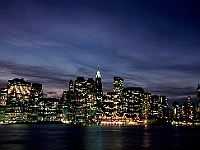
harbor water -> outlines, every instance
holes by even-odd
[[[14,124],[10,125],[0,125],[0,149],[3,150],[55,150],[97,150],[160,150],[176,150],[200,149],[200,127],[192,127],[170,126],[130,126],[132,127],[124,126],[67,126],[63,124]]]

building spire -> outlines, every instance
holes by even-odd
[[[96,74],[96,78],[101,78],[100,70],[99,69],[99,64],[98,66],[98,70]]]

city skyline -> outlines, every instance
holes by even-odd
[[[92,78],[86,79],[83,77],[79,77],[74,81],[70,80],[69,85],[69,90],[63,92],[62,97],[58,98],[49,98],[43,97],[43,93],[42,84],[28,82],[23,79],[16,78],[12,80],[8,80],[7,88],[0,89],[1,105],[0,109],[1,111],[0,116],[1,124],[5,122],[6,124],[10,123],[35,122],[47,121],[49,122],[56,121],[57,123],[76,124],[76,123],[84,125],[88,124],[105,125],[144,125],[151,124],[149,125],[161,124],[184,125],[199,125],[200,99],[200,85],[198,85],[197,92],[198,100],[196,103],[192,101],[191,95],[187,97],[187,102],[181,104],[175,101],[172,103],[172,107],[169,106],[168,100],[165,95],[154,95],[146,91],[141,87],[124,87],[124,80],[120,77],[113,77],[113,91],[103,95],[101,77],[100,71],[98,69],[95,80]]]
[[[23,78],[31,82],[38,82],[43,84],[44,95],[48,97],[61,97],[63,90],[68,90],[68,83],[70,79],[74,80],[78,76],[82,76],[85,78],[94,78],[99,64],[102,77],[103,91],[106,92],[112,91],[113,87],[113,77],[118,76],[122,77],[126,86],[142,87],[147,91],[156,95],[166,95],[170,102],[175,101],[186,101],[188,96],[191,95],[192,99],[196,100],[196,90],[199,80],[200,73],[199,68],[200,29],[199,2],[194,0],[186,1],[160,1],[156,0],[152,1],[141,1],[137,0],[131,1],[94,1],[81,1],[77,0],[71,1],[56,1],[52,0],[48,1],[40,1],[34,0],[22,1],[7,0],[9,1],[1,1],[0,10],[0,56],[1,54],[0,63],[0,87],[6,86],[7,80],[15,78]]]
[[[177,102],[181,104],[186,103],[184,102],[188,101],[188,97],[189,97],[190,97],[192,102],[194,103],[198,103],[199,97],[199,90],[200,86],[199,83],[196,89],[196,96],[195,98],[190,95],[187,96],[187,98],[183,99],[182,101],[170,100],[167,95],[164,94],[158,95],[149,91],[147,91],[141,86],[136,86],[138,87],[132,86],[126,86],[126,84],[124,81],[124,79],[118,76],[114,77],[113,78],[112,84],[113,86],[110,90],[106,91],[103,90],[103,86],[101,78],[101,74],[98,65],[98,70],[97,70],[95,78],[86,78],[82,76],[78,76],[73,80],[70,79],[68,82],[67,88],[62,90],[62,94],[61,95],[57,95],[54,97],[49,96],[42,90],[42,95],[44,95],[44,98],[55,98],[60,100],[65,92],[73,90],[72,91],[76,88],[73,85],[75,84],[77,80],[83,80],[86,82],[96,82],[97,79],[99,78],[100,80],[101,81],[97,81],[98,84],[100,82],[100,84],[101,85],[95,85],[98,87],[100,94],[100,95],[105,96],[110,93],[118,93],[120,90],[132,88],[137,88],[142,89],[147,93],[148,93],[154,97],[154,96],[158,96],[162,97],[162,96],[166,97],[167,101],[168,101],[169,107],[172,107],[173,103],[177,103]],[[43,84],[36,81],[34,82],[32,82],[23,78],[16,78],[18,77],[11,79],[7,80],[6,86],[2,87],[0,87],[0,89],[4,90],[9,88],[9,82],[15,80],[23,81],[26,84],[31,84],[28,86],[32,87],[30,85],[34,86],[36,83],[36,85],[40,85],[42,89]],[[121,83],[116,83],[116,81],[120,82]],[[100,90],[99,87],[100,86]]]

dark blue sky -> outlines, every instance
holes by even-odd
[[[126,87],[133,86],[138,86],[142,87],[147,91],[153,94],[166,95],[169,101],[180,100],[187,100],[187,96],[191,95],[194,100],[196,100],[196,90],[200,75],[200,4],[199,0],[50,0],[46,1],[36,0],[0,0],[0,86],[6,86],[7,80],[12,79],[16,77],[23,78],[27,81],[42,83],[45,95],[51,97],[60,97],[63,90],[68,90],[68,82],[71,78],[73,81],[78,76],[82,76],[86,78],[95,77],[98,65],[100,65],[104,92],[112,91],[113,76],[120,76],[124,79]]]

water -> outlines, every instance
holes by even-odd
[[[0,149],[3,150],[38,150],[42,149],[47,150],[55,150],[53,149],[62,150],[64,149],[69,150],[144,150],[163,150],[198,149],[200,146],[200,127],[185,127],[163,126],[134,127],[116,126],[91,126],[87,127],[75,126],[68,126],[61,124],[44,124],[39,125],[17,124],[11,125],[0,125]]]

